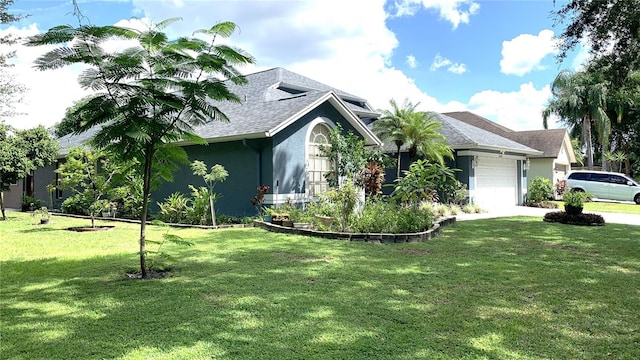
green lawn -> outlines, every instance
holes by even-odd
[[[595,201],[584,203],[584,212],[611,212],[615,213],[636,214],[640,214],[640,205],[625,203]],[[564,203],[561,201],[554,201],[558,205],[560,209],[564,209]]]
[[[609,224],[603,227],[574,227],[525,217],[461,222],[444,230],[441,236],[427,243],[386,245],[324,240],[265,232],[257,228],[216,230],[173,229],[169,231],[195,243],[195,247],[166,247],[175,257],[173,277],[159,280],[128,280],[123,273],[137,265],[137,225],[117,223],[117,229],[100,233],[72,233],[63,228],[89,223],[85,220],[53,217],[50,225],[31,225],[29,216],[10,212],[11,219],[0,224],[0,352],[2,359],[480,359],[640,359],[640,227]],[[166,229],[151,227],[148,237],[158,239]]]

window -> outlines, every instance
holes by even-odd
[[[627,179],[621,176],[617,175],[610,175],[610,182],[615,184],[619,184],[626,185],[628,181]]]
[[[604,182],[609,182],[609,176],[608,174],[592,173],[591,176],[591,181]]]
[[[590,174],[588,173],[572,173],[569,177],[569,179],[576,180],[586,180],[586,181],[590,180]]]
[[[315,125],[309,135],[307,149],[308,158],[307,169],[308,181],[307,188],[309,196],[315,196],[329,189],[328,183],[324,176],[331,169],[331,165],[329,159],[321,154],[320,147],[323,146],[328,146],[329,133],[330,131],[328,126],[320,122],[319,124]]]

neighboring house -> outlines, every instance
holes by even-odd
[[[449,167],[461,170],[456,173],[456,178],[461,182],[466,185],[469,191],[469,201],[477,204],[486,209],[522,204],[526,193],[526,173],[525,168],[528,157],[542,154],[539,151],[507,138],[443,114],[435,114],[442,125],[441,133],[445,136],[454,152],[454,159],[448,162]],[[407,148],[401,148],[403,169],[408,168]],[[384,146],[386,152],[393,154],[397,149],[394,143],[388,141]],[[386,175],[388,183],[395,178],[395,171],[387,171]]]
[[[256,215],[256,210],[250,201],[256,193],[257,187],[264,184],[270,186],[270,192],[266,195],[264,204],[279,204],[290,200],[295,202],[307,199],[327,189],[328,185],[323,175],[329,168],[329,161],[320,155],[319,147],[327,142],[329,131],[339,123],[345,131],[350,131],[362,137],[367,146],[381,146],[381,142],[365,124],[378,115],[365,100],[282,68],[275,68],[245,76],[248,82],[244,85],[236,85],[230,82],[226,83],[230,90],[242,99],[242,103],[216,102],[216,106],[229,118],[230,122],[213,121],[195,129],[196,133],[207,141],[209,145],[196,145],[182,144],[191,161],[202,160],[210,167],[215,164],[222,164],[229,173],[229,178],[215,186],[215,192],[221,195],[216,205],[217,213],[237,216]],[[190,193],[188,185],[204,186],[202,178],[193,175],[188,165],[184,166],[174,174],[175,182],[163,183],[159,189],[152,193],[152,206],[162,201],[173,192]],[[82,145],[94,134],[88,132],[77,136],[69,135],[60,139],[62,151],[70,147]],[[37,170],[39,177],[54,179],[53,167]],[[62,201],[63,196],[56,200]]]
[[[565,176],[571,169],[571,164],[576,162],[575,156],[568,131],[565,129],[552,129],[525,131],[515,131],[505,127],[485,118],[470,112],[453,112],[444,114],[466,123],[507,138],[524,145],[542,152],[540,155],[531,155],[529,159],[527,175],[527,179],[532,179],[536,177],[543,177],[548,179],[555,185],[557,181],[563,180]]]

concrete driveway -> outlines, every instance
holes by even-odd
[[[462,221],[482,219],[516,216],[528,216],[539,217],[541,220],[547,212],[558,211],[562,209],[548,209],[520,206],[513,206],[513,207],[489,209],[487,212],[478,214],[471,214],[461,213],[456,216],[457,221]],[[640,226],[640,215],[634,214],[611,213],[601,212],[588,212],[593,213],[603,216],[605,223],[611,223],[633,225]]]

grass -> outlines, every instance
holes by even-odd
[[[0,222],[0,350],[3,359],[218,359],[571,359],[640,359],[640,227],[610,224],[594,228],[544,223],[538,218],[523,217],[462,222],[444,230],[440,237],[427,243],[382,245],[324,240],[271,233],[255,228],[218,230],[172,229],[168,231],[196,243],[193,247],[166,247],[177,260],[171,277],[159,280],[128,280],[123,273],[137,265],[137,226],[118,223],[115,230],[98,233],[70,233],[63,228],[87,224],[82,220],[54,217],[49,225],[31,225],[28,215],[12,213],[9,221]],[[166,229],[151,226],[148,237],[158,239]]]
[[[584,212],[606,212],[617,213],[632,214],[636,214],[640,215],[640,205],[633,204],[627,203],[607,202],[599,201],[593,201],[589,202],[584,202]],[[558,206],[559,210],[564,208],[564,202],[560,201],[554,201]]]

